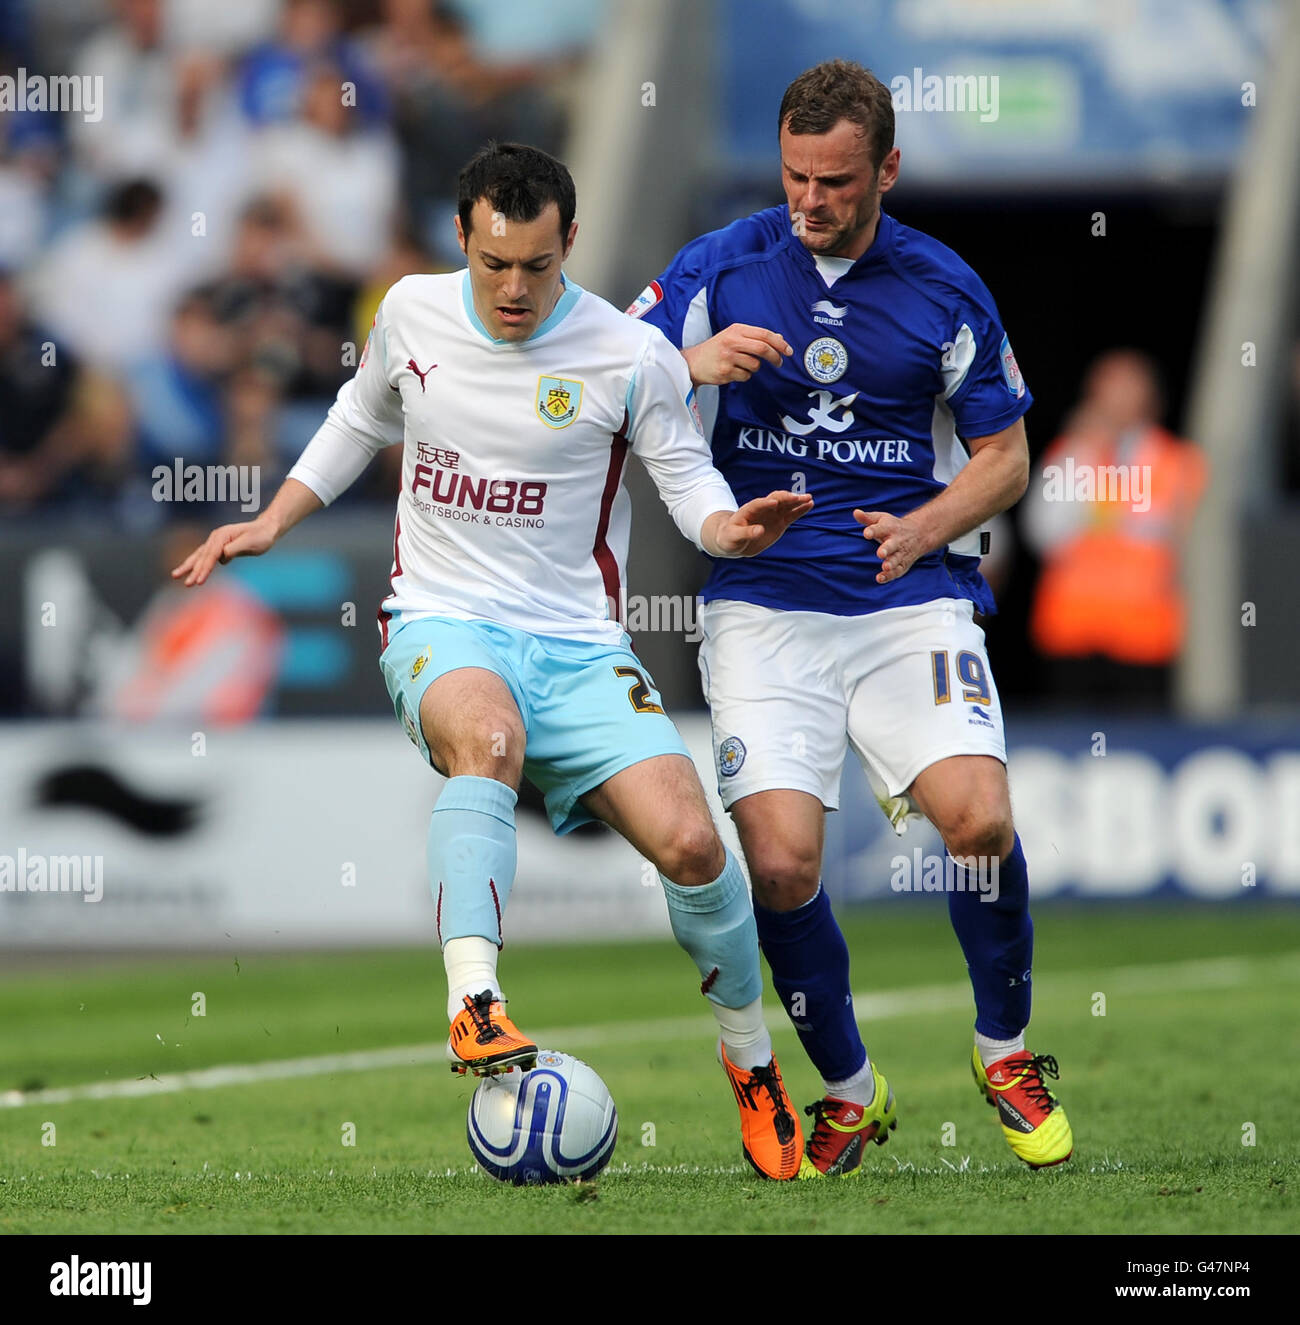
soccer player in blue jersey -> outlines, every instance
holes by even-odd
[[[1023,416],[1032,403],[988,288],[951,249],[883,213],[879,202],[900,173],[890,92],[869,70],[839,59],[808,69],[787,88],[778,118],[786,202],[688,243],[627,311],[660,327],[685,354],[717,465],[741,502],[777,487],[812,493],[817,507],[774,546],[749,561],[715,561],[703,593],[701,671],[712,720],[720,793],[737,826],[753,883],[759,937],[777,990],[824,1085],[801,1177],[858,1172],[867,1140],[885,1141],[897,1118],[893,1092],[866,1052],[853,1012],[847,947],[820,882],[825,811],[836,808],[843,760],[852,745],[897,832],[912,813],[925,814],[944,838],[949,914],[968,965],[976,1008],[972,1071],[1015,1154],[1035,1169],[1067,1160],[1074,1146],[1065,1112],[1043,1081],[1058,1074],[1055,1059],[1025,1049],[1033,950],[1026,861],[1012,820],[1001,709],[975,613],[996,610],[979,568],[983,524],[1021,498],[1030,472]]]

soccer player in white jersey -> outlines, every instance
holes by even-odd
[[[641,459],[682,533],[714,557],[753,556],[812,506],[812,498],[778,490],[738,509],[701,436],[686,364],[658,330],[635,322],[562,275],[576,232],[574,187],[567,168],[543,152],[516,144],[491,144],[461,171],[456,228],[468,267],[450,274],[407,276],[386,292],[359,367],[266,511],[253,521],[219,528],[172,573],[197,586],[231,556],[263,554],[298,521],[338,497],[383,446],[404,446],[390,592],[380,608],[381,667],[398,717],[423,758],[447,777],[427,834],[429,875],[448,982],[449,1054],[453,1069],[481,1074],[534,1064],[538,1047],[507,1018],[496,966],[516,864],[515,807],[521,774],[540,788],[557,834],[598,817],[614,828],[659,869],[674,934],[695,962],[720,1029],[718,1052],[740,1107],[743,1153],[760,1173],[775,1180],[795,1177],[802,1158],[802,1130],[785,1092],[761,1010],[761,980],[755,924],[743,873],[718,835],[692,762],[615,613],[620,602],[631,516],[622,474],[629,449]]]
[[[971,1070],[1015,1154],[1035,1169],[1067,1160],[1074,1146],[1067,1116],[1042,1079],[1058,1074],[1055,1058],[1026,1051],[1032,955],[1027,866],[1011,816],[1000,705],[974,612],[995,610],[979,568],[982,524],[1020,499],[1029,475],[1023,415],[1031,402],[991,295],[973,271],[945,245],[892,219],[879,205],[900,171],[890,92],[862,66],[836,59],[803,73],[786,91],[777,120],[786,202],[690,242],[627,311],[664,329],[689,364],[716,463],[740,499],[778,485],[813,492],[818,509],[765,554],[745,563],[716,562],[703,592],[701,668],[713,722],[720,794],[737,825],[754,889],[759,937],[778,991],[823,1082],[801,1176],[857,1173],[867,1141],[884,1142],[896,1118],[894,1095],[867,1053],[853,1016],[847,947],[820,884],[825,811],[837,808],[842,765],[851,744],[897,829],[916,808],[936,825],[950,853],[942,870],[953,925],[968,965],[977,1008]]]

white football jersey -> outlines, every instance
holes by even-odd
[[[619,640],[631,506],[622,478],[629,448],[642,460],[680,530],[697,545],[708,514],[737,507],[700,431],[688,370],[680,355],[658,329],[635,320],[567,280],[555,309],[525,342],[495,340],[475,313],[467,269],[451,274],[407,276],[392,286],[381,303],[356,375],[341,390],[324,423],[290,472],[328,504],[349,485],[381,447],[403,443],[405,456],[396,520],[391,592],[380,607],[380,634],[387,645],[390,619],[434,615],[489,620],[537,634],[598,642]]]

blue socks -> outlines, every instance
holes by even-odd
[[[680,886],[660,874],[675,938],[696,963],[702,979],[701,992],[716,1004],[729,1009],[742,1009],[761,997],[762,985],[755,931],[755,923],[745,878],[732,852],[727,849],[724,870],[713,882],[699,886]]]
[[[992,1040],[1012,1040],[1024,1030],[1030,1020],[1033,928],[1029,912],[1029,881],[1025,859],[1018,833],[1008,856],[998,864],[996,901],[984,901],[981,891],[948,891],[949,916],[967,962],[977,1010],[975,1030]],[[959,881],[967,871],[953,863],[945,862]]]
[[[436,906],[436,919],[439,942],[478,935],[502,946],[502,918],[516,871],[517,849],[514,810],[518,797],[511,788],[493,779],[464,775],[449,779],[432,812],[428,835],[428,863],[430,883]]]
[[[843,1081],[855,1076],[865,1066],[867,1054],[854,1017],[849,978],[849,952],[824,889],[820,887],[812,900],[793,911],[779,912],[754,904],[760,946],[771,969],[773,985],[794,1026],[808,1056],[825,1081]]]

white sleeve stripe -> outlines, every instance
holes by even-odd
[[[713,334],[707,307],[707,287],[701,287],[692,298],[683,319],[682,339],[682,348],[688,348],[709,339]]]
[[[709,316],[707,304],[708,287],[701,287],[690,301],[683,322],[681,343],[683,348],[689,348],[711,338],[714,333]],[[697,388],[696,402],[699,409],[702,428],[706,440],[711,440],[717,417],[719,405],[719,392],[716,386],[705,385]]]
[[[964,381],[974,360],[976,352],[975,338],[968,324],[963,323],[958,332],[953,344],[946,348],[941,363],[942,374],[945,388],[942,397],[945,402],[958,390]]]
[[[931,432],[933,451],[932,476],[947,486],[969,461],[969,456],[957,436],[955,420],[943,396],[936,396],[932,415]],[[953,539],[948,545],[948,550],[959,555],[980,556],[981,536],[987,526],[981,526]]]

